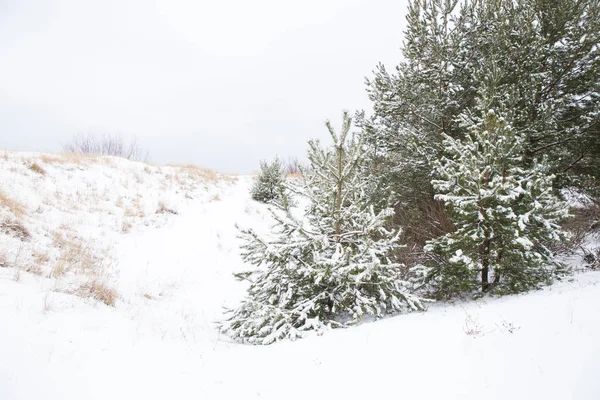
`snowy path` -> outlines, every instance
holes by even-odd
[[[74,296],[42,290],[33,278],[15,282],[0,273],[0,399],[223,399],[352,399],[357,398],[464,399],[600,399],[600,312],[600,273],[583,274],[545,290],[521,296],[452,305],[435,305],[426,313],[404,315],[348,329],[266,347],[255,347],[232,344],[217,335],[211,323],[220,316],[223,304],[235,304],[244,288],[230,276],[232,271],[243,267],[237,253],[235,222],[264,229],[268,224],[264,208],[248,200],[248,179],[241,179],[237,184],[221,187],[218,200],[198,199],[182,209],[164,227],[133,230],[116,249],[119,260],[119,289],[124,299],[115,308],[80,301]],[[49,311],[43,312],[44,302],[52,304]]]

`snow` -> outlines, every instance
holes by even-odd
[[[238,252],[237,224],[266,233],[271,222],[266,206],[250,200],[251,177],[209,179],[205,175],[189,176],[176,167],[158,167],[112,159],[97,159],[76,163],[44,163],[39,154],[11,153],[4,159],[0,157],[0,189],[25,205],[28,211],[22,218],[33,237],[22,246],[48,249],[49,258],[40,275],[27,272],[28,257],[22,255],[16,263],[16,239],[0,233],[0,253],[4,252],[9,266],[0,267],[0,399],[7,399],[231,399],[378,398],[517,399],[600,399],[600,382],[596,377],[600,364],[600,272],[581,273],[545,289],[523,295],[430,305],[427,312],[402,315],[295,341],[285,341],[269,346],[240,345],[217,333],[214,322],[222,316],[222,306],[235,306],[244,294],[245,287],[230,274],[245,269]],[[60,277],[49,277],[60,249],[46,235],[66,224],[95,249],[105,249],[110,263],[110,280],[120,296],[114,307],[69,293],[88,272],[72,271]],[[117,199],[128,205],[137,198],[145,216],[126,217]],[[24,170],[33,159],[47,171],[43,177]],[[154,213],[160,200],[176,211],[177,215]],[[131,218],[132,227],[126,233],[120,228],[124,218]],[[81,196],[67,196],[80,188]],[[62,192],[61,200],[55,200],[57,191]]]

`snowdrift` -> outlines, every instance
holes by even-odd
[[[7,152],[0,154],[0,399],[159,399],[406,398],[487,399],[600,399],[600,381],[596,378],[600,365],[600,272],[580,273],[551,287],[524,295],[467,302],[433,304],[426,313],[412,313],[293,342],[286,341],[266,347],[235,344],[217,332],[213,323],[221,317],[223,306],[235,306],[246,289],[231,274],[244,268],[239,256],[236,224],[266,232],[271,222],[266,206],[250,200],[251,177],[229,177],[191,166],[153,166],[115,158]],[[568,262],[581,262],[575,255]]]

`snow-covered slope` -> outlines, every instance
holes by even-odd
[[[263,347],[234,344],[216,332],[213,322],[221,316],[222,307],[235,305],[245,291],[243,285],[232,278],[231,273],[244,267],[238,255],[235,223],[265,231],[271,222],[264,206],[249,199],[250,177],[227,178],[191,167],[155,167],[112,158],[93,158],[15,153],[0,158],[0,221],[11,221],[0,232],[0,399],[291,399],[300,398],[591,399],[600,398],[600,339],[600,272],[577,274],[573,279],[531,294],[453,304],[433,304],[427,312],[403,315],[349,329]],[[91,282],[112,290],[114,306],[90,289]],[[20,234],[17,225],[26,229],[27,234]]]

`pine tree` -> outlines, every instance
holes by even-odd
[[[364,156],[362,138],[350,134],[351,118],[344,112],[342,131],[338,136],[328,121],[327,126],[334,145],[324,150],[318,141],[309,141],[309,154],[310,167],[303,171],[303,184],[294,190],[295,195],[305,198],[307,206],[302,217],[297,216],[284,195],[272,212],[276,222],[271,238],[263,238],[251,230],[243,230],[243,259],[258,268],[236,276],[251,282],[246,298],[238,308],[230,311],[220,329],[236,339],[258,344],[268,344],[281,339],[301,337],[304,331],[313,330],[320,332],[329,328],[345,327],[361,322],[366,315],[377,317],[402,311],[423,309],[422,300],[410,292],[410,283],[402,279],[407,275],[404,265],[390,261],[390,255],[400,247],[397,232],[386,229],[386,223],[393,212],[388,207],[376,213],[369,203],[365,189],[368,184],[361,172]]]
[[[568,215],[568,205],[556,197],[552,188],[553,177],[546,159],[535,159],[531,168],[523,168],[523,150],[525,135],[511,126],[512,117],[507,110],[511,98],[495,91],[500,78],[493,72],[482,83],[486,85],[482,90],[473,111],[461,115],[459,122],[468,133],[461,141],[446,135],[444,141],[444,156],[435,161],[433,185],[437,193],[436,198],[442,201],[450,208],[453,221],[458,230],[430,241],[425,249],[437,257],[429,273],[434,285],[441,295],[480,291],[502,294],[520,292],[548,283],[562,268],[547,246],[565,237],[557,222]]]
[[[535,160],[547,154],[551,172],[557,176],[554,185],[588,184],[584,189],[593,189],[600,176],[600,40],[600,2],[596,0],[503,0],[491,1],[469,0],[410,0],[404,42],[402,48],[403,60],[394,71],[388,71],[382,64],[378,66],[372,78],[367,80],[367,90],[373,105],[373,115],[360,121],[373,155],[369,167],[373,179],[390,186],[396,192],[404,214],[415,214],[410,224],[427,225],[433,191],[428,181],[433,168],[432,161],[438,158],[444,150],[442,143],[446,135],[459,140],[467,133],[458,120],[458,116],[473,109],[481,83],[477,77],[477,66],[494,61],[504,77],[499,84],[504,92],[513,94],[513,108],[511,125],[525,136],[522,147],[524,168],[531,168]]]
[[[258,176],[251,190],[251,195],[252,199],[265,203],[272,201],[280,197],[283,186],[284,180],[282,172],[282,165],[279,159],[277,158],[270,164],[265,161],[261,161],[260,165],[261,167],[261,172]]]

